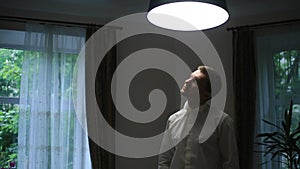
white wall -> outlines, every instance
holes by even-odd
[[[281,4],[276,1],[275,5],[277,10],[273,11],[268,9],[268,4],[261,5],[261,0],[253,2],[257,3],[251,6],[250,1],[243,0],[236,2],[238,0],[233,0],[228,3],[231,14],[231,17],[227,23],[217,28],[205,31],[204,31],[218,52],[223,64],[225,71],[227,82],[227,91],[228,93],[226,103],[225,111],[233,117],[233,108],[234,104],[233,100],[232,77],[232,38],[231,31],[227,31],[226,28],[234,26],[249,25],[253,24],[277,21],[294,19],[296,18],[300,18],[299,11],[300,5],[288,4],[289,8],[286,8],[286,2]],[[100,18],[97,13],[97,16],[90,16],[93,14],[86,15],[83,13],[89,9],[76,8],[76,14],[68,13],[58,9],[55,14],[49,10],[43,11],[37,8],[32,11],[25,9],[20,9],[16,10],[16,8],[7,6],[0,11],[0,15],[14,16],[34,18],[78,22],[87,23],[102,24],[107,22],[107,18]],[[140,168],[155,169],[157,157],[141,159],[137,159],[118,157],[117,160],[117,169],[136,168]],[[117,121],[117,127],[127,127],[122,125],[122,121]],[[27,6],[28,8],[34,4],[30,4],[31,0]],[[269,1],[266,3],[274,3]],[[94,9],[94,13],[98,11]],[[164,124],[160,125],[164,127]],[[13,4],[17,5],[18,3]],[[43,1],[43,3],[47,3]]]

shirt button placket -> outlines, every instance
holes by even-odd
[[[192,145],[192,132],[189,132],[188,136],[187,134],[186,143],[185,150],[184,163],[185,161],[184,169],[191,169],[191,163],[192,149],[191,151]]]

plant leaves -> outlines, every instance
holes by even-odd
[[[270,150],[267,150],[264,156],[265,156],[270,153],[275,149],[278,147],[275,145],[273,145],[273,146],[268,149]]]
[[[286,112],[287,114],[286,125],[287,123],[287,133],[290,133],[291,125],[291,121],[293,110],[293,100],[291,100],[290,107],[288,112]]]
[[[286,137],[287,135],[288,133],[289,135],[287,124],[286,125],[285,121],[282,121],[281,123],[284,130]]]
[[[295,167],[293,168],[298,169],[298,167],[296,159],[293,160],[294,166]]]
[[[300,127],[297,127],[296,129],[292,131],[291,136],[292,138],[298,134],[300,135]]]
[[[281,127],[273,123],[266,120],[262,119],[263,122],[268,124],[269,125],[270,125],[279,129],[283,131],[284,131]]]
[[[262,138],[262,142],[257,142],[254,144],[266,147],[265,151],[255,151],[260,153],[264,153],[264,157],[265,156],[269,154],[272,154],[271,159],[272,160],[277,156],[281,156],[285,158],[286,159],[292,159],[292,164],[294,169],[300,169],[299,167],[300,161],[300,122],[299,122],[297,127],[296,128],[292,130],[292,122],[293,106],[293,102],[292,99],[290,104],[289,109],[285,110],[284,114],[284,118],[281,122],[281,126],[273,123],[266,120],[261,120],[265,123],[278,129],[279,129],[279,131],[271,132],[261,133],[256,136],[258,138]]]
[[[264,165],[270,162],[271,161],[267,161],[260,163],[260,166]]]
[[[273,133],[262,133],[260,134],[259,134],[255,137],[268,137],[273,135]]]
[[[277,155],[281,155],[279,153],[285,152],[282,150],[281,150],[274,152],[274,153],[271,158],[272,161]]]

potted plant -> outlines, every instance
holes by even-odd
[[[285,110],[284,117],[285,118],[281,121],[281,125],[278,125],[273,123],[266,120],[263,120],[266,124],[272,126],[275,130],[272,132],[262,133],[257,135],[256,137],[258,138],[262,138],[262,140],[263,141],[255,143],[257,144],[265,147],[265,151],[262,151],[263,154],[264,152],[264,156],[271,154],[271,160],[273,160],[277,155],[286,159],[286,161],[279,161],[282,163],[286,164],[288,168],[289,169],[299,169],[300,163],[300,122],[298,122],[298,126],[296,128],[292,129],[291,127],[292,123],[293,105],[293,101],[292,100],[290,105],[289,110]]]

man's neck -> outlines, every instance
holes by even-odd
[[[207,100],[204,100],[202,101],[203,100],[199,101],[198,99],[188,99],[188,103],[189,107],[193,109],[201,106],[205,104]]]
[[[193,109],[199,107],[199,101],[191,100],[192,99],[188,100],[188,103],[189,107]]]

